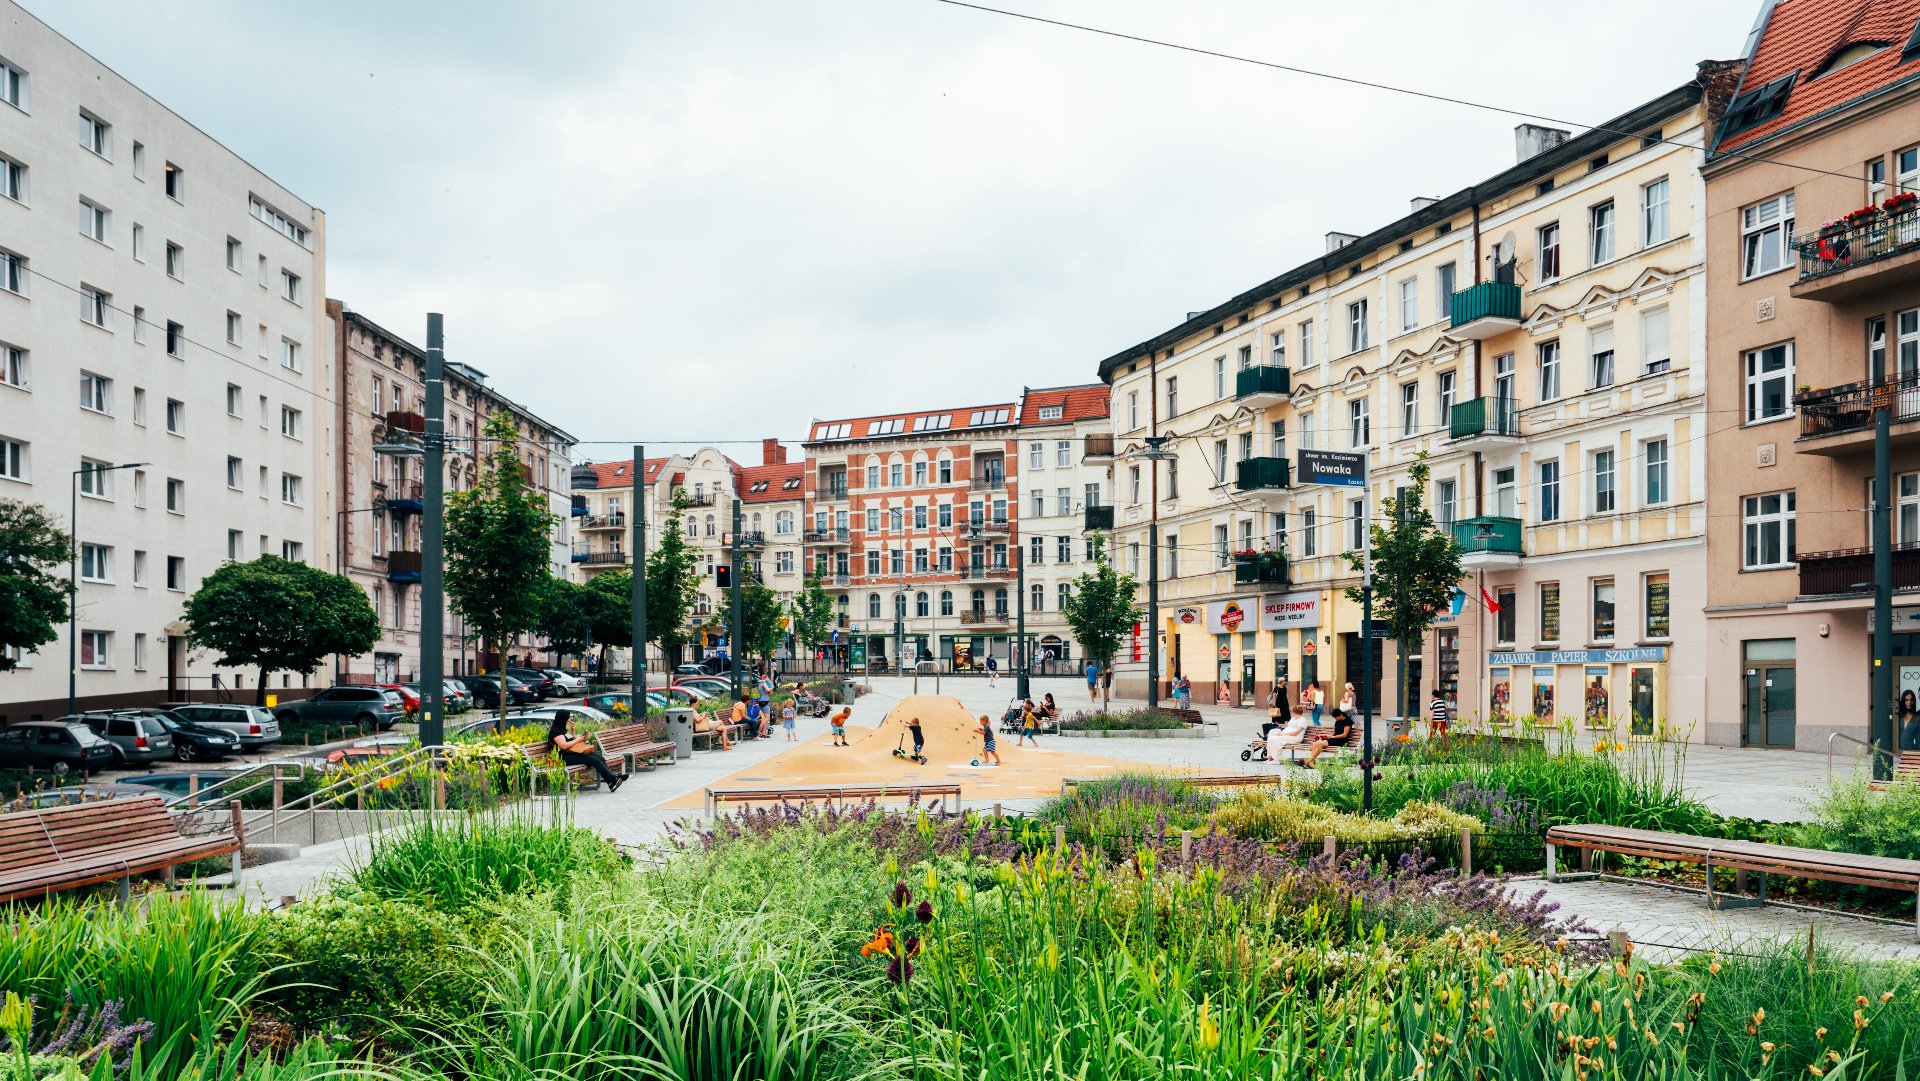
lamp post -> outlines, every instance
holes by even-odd
[[[1016,608],[1016,625],[1012,661],[1015,667],[1017,695],[1023,700],[1031,696],[1030,685],[1030,656],[1027,648],[1025,625],[1026,619],[1024,569],[1024,559],[1018,542],[1008,545],[1016,574],[1015,600]],[[970,544],[976,544],[984,537],[977,523],[970,525],[967,537]]]
[[[443,591],[441,587],[437,533],[431,554],[423,542],[419,677],[421,705],[418,734],[422,747],[440,744],[444,699],[443,664]],[[441,432],[430,420],[420,442],[398,439],[372,446],[373,453],[398,459],[423,458],[423,536],[437,527],[443,513],[443,473],[439,449],[429,456],[427,445],[440,446]],[[441,407],[439,337],[439,315],[429,315],[428,413],[437,414]]]
[[[70,479],[70,513],[69,518],[70,546],[69,635],[69,678],[67,712],[70,716],[76,712],[78,656],[77,621],[78,595],[78,545],[77,514],[79,487],[79,480],[82,474],[98,474],[110,471],[140,467],[149,463],[140,462],[111,465],[87,464],[72,472]]]
[[[336,522],[336,550],[334,564],[334,571],[337,576],[343,574],[343,555],[346,544],[346,518],[350,515],[385,511],[386,507],[368,507],[366,508],[340,509],[333,512]],[[344,657],[336,653],[335,674],[335,685],[342,683],[344,678]]]
[[[1158,509],[1158,462],[1176,459],[1177,453],[1165,447],[1171,437],[1155,435],[1146,437],[1147,449],[1136,453],[1135,457],[1148,461],[1152,470],[1152,499],[1148,553],[1148,674],[1147,709],[1157,709],[1159,702],[1158,688],[1160,661],[1158,608],[1159,548],[1160,540],[1157,529]]]

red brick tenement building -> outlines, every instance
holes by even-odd
[[[937,657],[963,667],[982,664],[989,655],[1008,661],[1013,630],[1018,493],[1017,407],[1006,403],[813,422],[805,445],[806,561],[836,597],[840,638],[833,651],[856,665],[865,656],[874,667]]]

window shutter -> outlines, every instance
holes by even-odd
[[[1641,326],[1643,361],[1648,364],[1670,359],[1669,340],[1669,309],[1661,308],[1643,313]]]

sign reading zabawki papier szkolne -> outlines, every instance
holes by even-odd
[[[1627,649],[1602,649],[1520,652],[1493,652],[1488,657],[1489,665],[1537,665],[1603,663],[1639,663],[1662,662],[1667,660],[1666,647],[1643,647]]]

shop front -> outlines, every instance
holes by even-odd
[[[1611,730],[1641,736],[1655,736],[1657,723],[1666,716],[1667,648],[1661,647],[1489,653],[1488,690],[1485,715],[1494,726],[1556,727],[1569,721],[1582,728]]]

